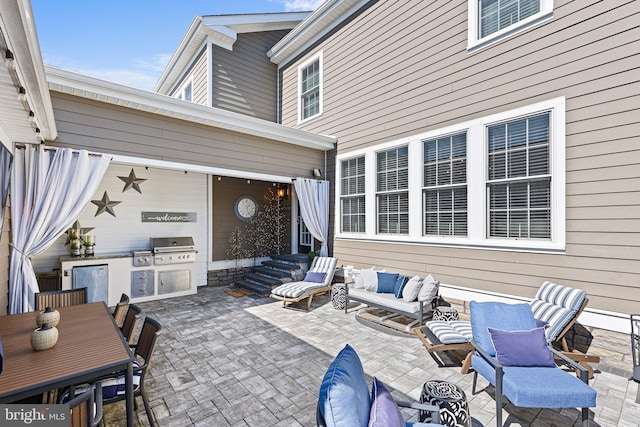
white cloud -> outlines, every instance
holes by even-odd
[[[278,2],[282,3],[287,11],[311,11],[316,9],[327,0],[278,0]]]
[[[157,82],[161,74],[171,57],[171,54],[159,54],[150,58],[136,59],[132,61],[131,67],[121,67],[113,68],[97,67],[93,68],[72,59],[61,57],[50,57],[44,56],[43,60],[45,64],[54,66],[82,74],[124,85],[146,90],[152,90]]]

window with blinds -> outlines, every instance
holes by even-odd
[[[341,196],[340,200],[341,212],[341,231],[353,233],[365,233],[365,156],[355,158],[346,160],[341,162]]]
[[[377,210],[377,233],[382,234],[408,234],[409,230],[408,174],[408,145],[376,153],[376,188]]]
[[[454,236],[467,236],[467,179],[466,132],[423,142],[423,202],[424,222],[423,235]]]
[[[300,121],[305,120],[321,114],[321,59],[322,58],[318,57],[300,68],[299,72],[300,84]]]
[[[482,38],[506,28],[540,12],[541,10],[541,0],[479,0],[480,14],[479,20],[480,32],[480,38]]]
[[[487,191],[489,212],[488,219],[488,231],[489,237],[528,239],[551,239],[551,181],[550,158],[550,112],[487,127],[488,149],[488,174]]]

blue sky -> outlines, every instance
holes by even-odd
[[[31,0],[35,22],[44,63],[99,78],[147,90],[153,89],[165,66],[178,45],[195,15],[209,15],[314,10],[324,0],[121,0]]]

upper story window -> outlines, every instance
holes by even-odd
[[[408,234],[409,228],[409,204],[408,181],[408,146],[404,146],[385,151],[376,153],[377,180],[376,184],[377,214],[378,234]]]
[[[458,134],[431,139],[423,142],[423,153],[424,157],[423,170],[423,187],[424,235],[457,236],[465,236],[467,232],[467,188],[466,133],[458,133]]]
[[[192,95],[193,87],[192,80],[189,80],[177,91],[173,94],[175,98],[192,102]]]
[[[553,0],[469,0],[468,48],[472,49],[486,45],[532,26],[550,17],[553,11]]]
[[[301,65],[298,69],[298,98],[299,102],[298,109],[298,122],[302,122],[321,115],[322,113],[322,53],[319,53]]]
[[[341,162],[341,190],[340,195],[341,223],[341,232],[360,233],[365,233],[365,159],[362,155],[361,157],[346,160]]]

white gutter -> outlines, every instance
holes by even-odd
[[[347,19],[354,13],[368,3],[371,0],[327,0],[270,49],[267,54],[272,62],[282,67],[311,46]]]
[[[181,100],[164,95],[94,78],[54,67],[46,66],[46,72],[50,90],[147,112],[255,136],[318,150],[332,150],[335,146],[337,137],[318,134],[289,127],[272,122],[225,110]]]
[[[192,21],[181,41],[164,70],[153,90],[155,92],[164,92],[168,91],[168,88],[161,90],[165,84],[167,79],[174,69],[177,63],[185,50],[191,43],[199,28],[202,20],[201,16],[196,15]]]
[[[6,37],[17,64],[16,69],[25,88],[29,106],[35,114],[36,121],[44,139],[51,140],[57,138],[57,130],[50,96],[41,55],[31,4],[29,0],[18,0],[16,1],[2,1],[0,5],[0,17],[3,27],[6,31]],[[2,52],[3,60],[6,52]]]

